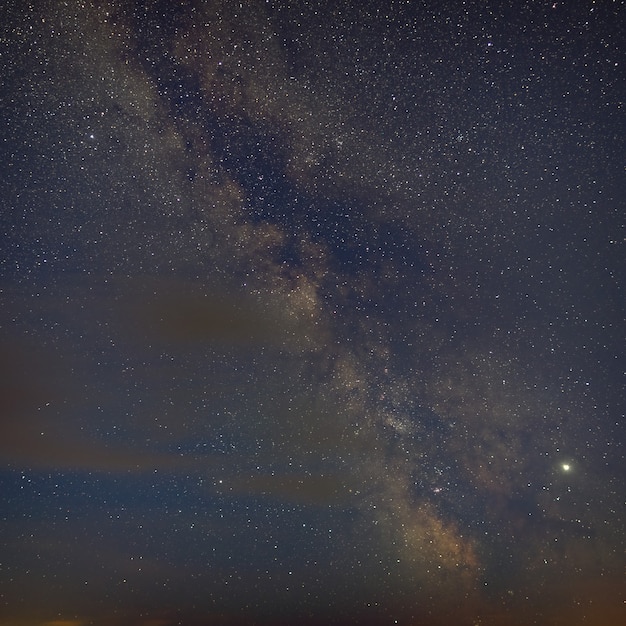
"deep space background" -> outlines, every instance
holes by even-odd
[[[1,626],[156,626],[224,624],[605,625],[626,624],[623,300],[626,128],[626,4],[621,1],[436,1],[5,0],[0,11],[0,617]]]

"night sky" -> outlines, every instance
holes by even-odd
[[[344,624],[438,626],[615,625],[626,623],[623,302],[626,128],[626,3],[622,1],[267,0],[4,0],[0,13],[0,626],[119,626]]]

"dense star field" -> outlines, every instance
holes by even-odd
[[[0,626],[157,626],[227,624],[341,624],[437,626],[617,625],[626,622],[623,301],[626,126],[626,5],[623,1],[257,0],[5,0],[0,11],[0,223]]]

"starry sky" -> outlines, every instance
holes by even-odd
[[[395,624],[431,626],[613,625],[626,622],[623,322],[626,4],[622,1],[270,0],[5,0],[0,11],[0,304],[0,626],[157,626],[225,624]]]

